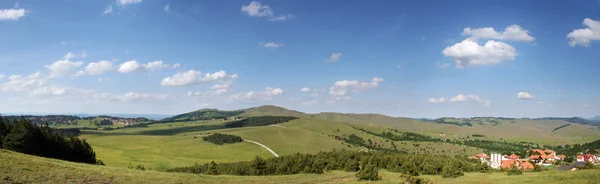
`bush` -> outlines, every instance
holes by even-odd
[[[577,168],[582,170],[585,169],[596,169],[597,167],[592,163],[588,161],[586,161],[584,166],[580,167]]]
[[[360,181],[365,180],[376,181],[381,179],[382,178],[378,176],[378,170],[374,165],[370,164],[365,164],[356,174],[356,178]]]
[[[422,178],[416,177],[409,175],[403,175],[404,179],[405,177],[405,182],[404,180],[403,184],[428,184],[433,183],[428,180]]]
[[[522,175],[523,171],[520,169],[515,165],[514,165],[509,169],[507,174],[510,175]]]
[[[202,140],[209,142],[219,145],[235,143],[240,142],[244,141],[243,140],[242,138],[238,136],[225,134],[216,133],[202,138],[204,139]]]
[[[457,163],[451,162],[442,168],[442,177],[445,178],[453,178],[461,176],[465,176],[464,175],[463,171],[459,168]]]
[[[534,167],[533,172],[537,172],[546,171],[548,170],[545,166],[534,164]]]
[[[98,159],[96,163],[96,165],[100,165],[105,166],[105,165],[102,160]]]

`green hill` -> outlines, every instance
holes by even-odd
[[[205,120],[218,119],[222,119],[234,116],[236,116],[244,112],[243,110],[231,111],[226,111],[215,109],[202,109],[195,111],[177,115],[170,117],[162,119],[161,122],[165,122],[186,121]]]

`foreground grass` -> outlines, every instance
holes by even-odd
[[[528,184],[536,183],[545,184],[554,183],[558,184],[567,183],[590,184],[596,184],[600,183],[600,170],[591,170],[569,171],[564,171],[550,170],[552,171],[538,172],[525,172],[521,175],[510,176],[503,172],[489,173],[465,173],[464,176],[456,178],[443,178],[440,176],[421,176],[419,177],[427,179],[436,184],[455,183],[483,184],[494,183],[502,184],[523,183],[530,183]]]
[[[382,170],[378,173],[383,179],[377,182],[357,181],[353,172],[333,171],[320,175],[308,174],[273,176],[229,176],[225,175],[213,176],[179,173],[171,173],[155,171],[143,171],[118,167],[102,166],[75,163],[52,159],[37,157],[0,149],[0,183],[262,183],[369,183],[399,183],[403,181],[401,174]],[[465,176],[457,178],[443,178],[439,176],[419,176],[435,183],[473,183],[477,184],[500,183],[600,183],[600,170],[572,171],[561,172],[557,171],[537,172],[527,172],[522,175],[514,176],[508,176],[504,173],[499,172],[493,173],[465,173]]]

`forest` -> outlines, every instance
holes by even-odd
[[[32,123],[24,118],[18,120],[14,119],[12,122],[6,118],[0,118],[0,148],[6,149],[27,154],[70,161],[77,162],[95,164],[97,163],[95,153],[87,142],[74,136],[67,137],[62,135],[56,130],[51,129],[46,125],[37,125]]]
[[[424,175],[441,175],[444,177],[455,177],[462,176],[464,172],[487,172],[491,170],[487,164],[483,164],[477,160],[471,160],[466,158],[443,155],[434,155],[398,154],[389,152],[373,151],[366,152],[358,151],[334,150],[329,152],[321,152],[314,154],[300,154],[300,153],[265,159],[258,157],[251,161],[247,161],[228,163],[217,163],[213,162],[204,164],[196,164],[192,166],[168,169],[169,172],[179,172],[214,175],[253,175],[257,176],[268,175],[283,175],[304,173],[321,174],[326,170],[340,170],[354,172],[358,171],[357,177],[364,176],[369,177],[362,179],[375,180],[378,178],[375,172],[379,169],[385,169],[392,172],[399,172],[413,176]],[[361,169],[368,170],[362,172]]]
[[[285,116],[262,116],[258,117],[249,117],[245,119],[235,121],[226,123],[225,126],[229,128],[245,127],[250,126],[262,126],[275,124],[287,122],[295,119],[299,119],[297,117]]]
[[[215,144],[219,145],[236,143],[241,142],[244,140],[239,136],[224,134],[219,133],[215,133],[213,134],[212,134],[202,138],[205,141]]]

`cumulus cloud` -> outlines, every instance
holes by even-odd
[[[511,46],[505,43],[492,40],[487,41],[483,46],[478,44],[476,39],[466,39],[461,42],[451,46],[445,48],[442,52],[445,56],[453,58],[455,62],[456,68],[463,68],[467,66],[474,65],[484,65],[497,64],[503,61],[508,60],[514,60],[517,55],[516,50]]]
[[[591,42],[594,41],[600,41],[600,21],[594,20],[589,18],[585,18],[583,22],[583,24],[588,28],[582,29],[576,29],[569,33],[568,32],[567,38],[570,40],[569,43],[570,46],[574,46],[578,45],[585,46],[590,46]]]
[[[332,54],[329,58],[324,61],[326,62],[336,62],[340,60],[342,53],[339,52],[337,53]]]
[[[273,50],[283,46],[285,45],[282,43],[268,42],[264,43],[266,42],[258,42],[259,46],[261,46],[265,48],[268,48]]]
[[[190,70],[189,71],[177,73],[170,77],[164,78],[161,83],[161,85],[166,86],[184,86],[199,85],[206,82],[215,81],[223,81],[235,79],[238,77],[237,74],[229,75],[223,70],[213,73],[207,73],[203,75],[200,71]]]
[[[251,17],[267,18],[271,21],[284,21],[293,17],[295,17],[291,14],[285,15],[275,15],[273,11],[270,7],[266,5],[261,5],[259,2],[253,1],[250,4],[246,5],[242,5],[241,10],[243,12],[247,14]]]
[[[120,64],[118,71],[122,73],[129,73],[141,70],[144,70],[149,72],[153,72],[160,69],[168,68],[169,66],[168,64],[164,64],[162,60],[158,60],[149,62],[146,64],[142,64],[135,60],[131,60]]]
[[[83,63],[82,61],[74,62],[67,60],[58,60],[51,64],[45,66],[50,72],[49,77],[57,77],[68,74],[75,69],[80,67]]]
[[[303,87],[305,88],[301,88],[300,91],[303,92],[307,92],[311,91],[311,89],[307,87]]]
[[[6,82],[0,83],[0,91],[5,92],[19,92],[30,91],[37,88],[42,86],[45,82],[45,80],[44,79],[40,77],[40,72],[36,72],[27,76],[15,75],[8,76]]]
[[[433,103],[441,103],[446,102],[446,99],[442,97],[442,98],[437,99],[435,98],[430,98],[429,97],[428,102]]]
[[[124,73],[129,73],[133,72],[137,70],[141,67],[141,64],[135,60],[129,60],[131,61],[127,61],[121,64],[120,65],[118,69],[119,72]]]
[[[116,3],[119,5],[124,6],[130,4],[135,4],[140,3],[143,1],[141,0],[116,0]]]
[[[485,106],[489,106],[491,105],[491,101],[482,99],[479,96],[475,95],[467,95],[459,94],[447,100],[444,98],[437,98],[439,99],[434,98],[430,98],[427,100],[431,103],[437,103],[454,102],[452,103],[461,102],[476,102],[481,104]]]
[[[176,68],[180,67],[180,64],[178,63],[175,64],[174,65],[173,63],[172,68]]]
[[[349,91],[351,90],[353,92],[357,92],[374,88],[378,87],[381,82],[383,82],[383,80],[384,79],[375,77],[370,81],[369,82],[363,81],[364,82],[353,80],[344,80],[335,82],[329,89],[329,94],[332,96],[345,96],[349,95]]]
[[[12,9],[4,9],[0,10],[0,21],[3,20],[17,20],[25,16],[27,12],[25,9],[22,8],[18,9],[14,8]]]
[[[474,38],[502,40],[515,41],[522,41],[531,42],[535,40],[535,38],[529,35],[529,31],[524,29],[518,25],[511,25],[506,27],[503,32],[498,32],[491,27],[479,28],[473,29],[469,27],[465,28],[462,33],[463,36],[469,36]]]
[[[535,97],[530,94],[531,93],[525,92],[518,92],[517,94],[517,98],[519,99],[523,99],[527,100],[532,99]]]
[[[278,96],[283,94],[283,89],[279,88],[272,87],[268,87],[264,89],[266,90],[258,92],[252,91],[245,93],[241,93],[233,95],[231,98],[235,100],[242,100],[246,101],[251,100],[272,100],[273,96]]]
[[[113,12],[112,4],[108,6],[103,12],[103,14],[109,14]]]
[[[79,71],[75,74],[76,76],[85,75],[98,75],[114,70],[114,67],[110,61],[109,61],[102,60],[97,62],[92,62],[87,65],[83,70]]]

